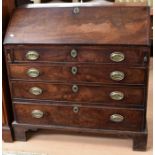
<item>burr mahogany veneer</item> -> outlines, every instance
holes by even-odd
[[[145,150],[147,141],[146,109],[147,103],[148,70],[150,49],[149,34],[150,23],[149,12],[149,8],[145,6],[114,5],[97,5],[97,2],[93,5],[85,3],[83,4],[62,4],[56,5],[52,4],[36,5],[38,6],[28,5],[16,9],[8,27],[4,42],[8,74],[15,121],[12,123],[16,140],[26,140],[26,133],[28,130],[45,129],[82,133],[84,134],[113,137],[132,138],[134,150]]]

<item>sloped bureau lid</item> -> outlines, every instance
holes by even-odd
[[[18,8],[15,12],[9,25],[8,28],[5,39],[4,44],[84,44],[115,45],[149,45],[149,31],[150,27],[149,20],[149,8],[144,6],[117,6],[113,5],[103,6],[92,6],[80,5],[65,7],[53,7],[47,5],[46,7],[28,7]],[[76,6],[80,9],[78,14],[73,13]]]

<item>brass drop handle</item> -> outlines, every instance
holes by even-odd
[[[28,68],[27,74],[29,77],[33,77],[34,78],[39,76],[40,74],[39,70],[35,68],[30,68],[29,70]]]
[[[79,107],[75,106],[73,108],[73,112],[76,113],[80,112],[79,111]]]
[[[29,92],[34,95],[37,96],[42,94],[42,89],[38,87],[34,87],[30,88]]]
[[[111,99],[116,100],[122,100],[124,98],[124,94],[122,92],[118,91],[114,91],[110,93],[110,95]]]
[[[70,53],[70,54],[72,58],[76,58],[78,54],[77,50],[76,49],[72,49]]]
[[[72,74],[75,75],[76,75],[78,71],[77,67],[73,66],[71,69]]]
[[[33,110],[31,113],[32,117],[35,118],[39,119],[43,117],[44,113],[40,110]]]
[[[73,85],[72,87],[72,91],[75,93],[77,93],[79,89],[77,85]]]
[[[122,115],[118,114],[114,114],[110,116],[110,120],[113,122],[114,122],[118,123],[123,122],[124,118]]]
[[[113,52],[112,54],[111,52],[110,59],[115,62],[120,62],[124,60],[125,59],[125,55],[123,53],[119,52]]]
[[[26,54],[26,59],[29,60],[33,61],[38,59],[39,57],[39,53],[35,51],[28,51]]]
[[[119,81],[123,80],[125,78],[125,74],[123,72],[119,71],[114,71],[110,73],[110,77],[112,80]]]

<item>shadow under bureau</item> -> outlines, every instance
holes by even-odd
[[[7,67],[15,121],[12,123],[16,140],[26,140],[26,134],[27,130],[47,129],[81,133],[100,136],[127,138],[133,138],[133,150],[145,150],[147,141],[146,109],[147,103],[148,70],[150,46],[149,39],[149,8],[145,6],[102,5],[95,4],[91,6],[86,3],[82,4],[67,4],[58,6],[53,4],[49,5],[45,4],[37,5],[37,7],[30,5],[16,9],[16,10],[11,20],[6,34],[4,43],[5,47],[5,55],[7,63]]]

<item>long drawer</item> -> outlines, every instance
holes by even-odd
[[[126,130],[137,131],[139,131],[143,129],[144,124],[144,111],[140,109],[120,109],[116,108],[100,107],[92,107],[73,105],[68,106],[60,105],[41,104],[40,102],[39,104],[33,103],[15,103],[14,106],[15,114],[15,118],[18,123],[24,123],[40,125],[53,125],[73,127],[102,129]]]
[[[103,85],[105,86],[97,85],[84,85],[78,84],[80,85],[73,84],[69,84],[51,83],[33,82],[29,82],[15,81],[17,82],[12,82],[12,94],[13,98],[30,99],[50,100],[61,101],[69,101],[80,102],[101,103],[99,104],[105,103],[109,103],[109,105],[111,105],[116,104],[114,105],[120,104],[124,105],[128,104],[133,105],[143,105],[144,101],[144,88],[142,87],[129,87],[113,86]]]
[[[117,64],[115,63],[124,64],[141,65],[145,65],[144,58],[145,57],[149,55],[146,55],[146,50],[145,48],[137,47],[131,47],[105,46],[55,46],[44,46],[40,45],[34,46],[36,45],[30,46],[32,45],[27,46],[25,45],[19,46],[19,45],[15,47],[17,48],[13,48],[12,59],[12,61],[17,62],[68,62],[83,62],[88,63],[92,62],[103,63],[112,63]]]
[[[126,66],[125,68],[119,65],[99,65],[101,64],[96,65],[94,64],[90,65],[74,63],[70,63],[64,64],[65,63],[61,64],[46,65],[36,64],[30,64],[32,65],[24,64],[10,64],[9,66],[10,74],[10,78],[15,79],[36,80],[40,80],[68,82],[90,82],[108,84],[115,84],[119,83],[124,84],[144,84],[145,82],[145,68],[141,67],[133,68],[135,67],[128,67]]]

